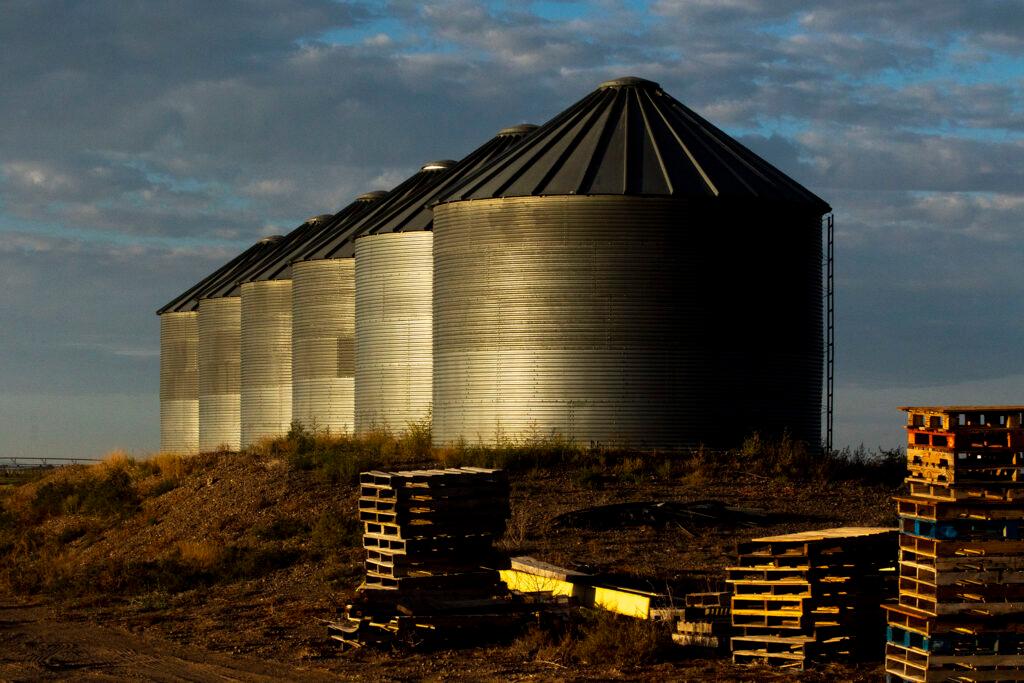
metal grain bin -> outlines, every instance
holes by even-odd
[[[446,169],[434,182],[421,182],[417,189],[391,201],[363,222],[354,242],[356,269],[356,328],[355,421],[357,432],[379,427],[398,432],[430,418],[432,397],[432,247],[433,203],[453,187],[520,143],[536,126],[524,124],[504,129],[457,163],[437,162],[423,166],[423,173],[435,167]]]
[[[238,296],[200,300],[198,316],[199,344],[198,362],[199,372],[199,445],[201,452],[209,452],[223,448],[234,451],[239,450],[241,443],[240,412],[240,352],[241,302]]]
[[[241,445],[246,448],[262,438],[282,436],[288,431],[291,420],[291,371],[292,283],[289,279],[242,283],[241,291]]]
[[[209,450],[227,442],[237,448],[238,437],[237,414],[237,380],[235,388],[235,437],[211,443],[203,438],[203,416],[209,414],[209,399],[205,410],[200,396],[204,382],[201,355],[203,325],[198,321],[199,301],[205,296],[228,296],[239,276],[273,244],[276,238],[267,238],[260,241],[205,277],[156,312],[161,318],[161,441],[171,449],[190,452],[198,448]],[[188,395],[190,384],[194,385],[196,406],[190,408],[180,397],[183,391]],[[193,327],[198,338],[192,341],[191,351],[183,339],[189,336],[188,325]],[[235,329],[235,365],[237,369],[237,319]],[[221,434],[219,424],[212,433]]]
[[[773,437],[785,431],[816,446],[820,441],[822,365],[821,217],[828,205],[648,81],[628,77],[609,82],[531,134],[526,141],[453,190],[434,210],[434,439],[438,444],[558,436],[580,443],[642,447],[734,446],[755,431]]]
[[[160,446],[162,451],[189,454],[197,451],[199,426],[197,372],[197,314],[191,311],[183,312],[168,312],[160,315]]]
[[[432,233],[427,231],[367,235],[355,241],[355,360],[355,426],[358,433],[377,427],[399,432],[429,417],[432,399]]]
[[[354,322],[355,288],[353,259],[323,259],[312,261],[294,261],[320,241],[342,232],[388,193],[377,191],[362,194],[348,207],[334,216],[328,227],[309,239],[297,244],[288,252],[289,274],[293,281],[292,300],[292,419],[310,427],[338,432],[352,432],[354,423]]]
[[[226,445],[237,450],[239,441],[237,368],[238,364],[238,281],[279,238],[275,236],[262,239],[181,294],[157,312],[162,317],[170,313],[194,313],[197,338],[195,346],[196,362],[196,394],[197,406],[196,445],[200,450],[207,451]],[[223,328],[232,324],[230,315],[225,316],[221,308],[199,302],[218,300],[223,297],[232,298],[234,303],[226,306],[236,311],[233,320],[233,346],[223,340]],[[225,388],[225,365],[234,366],[234,389]],[[217,340],[211,339],[209,330],[217,330]],[[165,364],[163,346],[161,352],[161,367]],[[161,415],[167,411],[161,398]]]
[[[293,264],[292,319],[293,348],[292,413],[293,420],[335,432],[352,432],[354,425],[355,284],[354,259],[324,259]]]

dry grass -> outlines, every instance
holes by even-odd
[[[211,571],[221,563],[225,555],[225,551],[222,544],[204,540],[184,540],[178,542],[176,550],[181,562],[195,569],[202,571]]]
[[[581,610],[576,613],[548,623],[533,626],[512,645],[513,650],[525,659],[557,664],[568,668],[577,665],[603,665],[629,669],[665,659],[672,649],[670,632],[665,623],[630,618],[599,610]]]

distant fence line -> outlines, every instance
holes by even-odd
[[[0,470],[5,470],[55,467],[60,465],[99,462],[103,459],[98,458],[76,457],[12,457],[0,456]]]

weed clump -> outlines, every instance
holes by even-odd
[[[581,610],[560,621],[532,626],[515,644],[514,648],[525,658],[553,662],[567,666],[578,664],[615,666],[621,669],[663,661],[672,649],[671,635],[665,623],[626,617],[600,610]]]
[[[295,421],[287,435],[281,438],[266,440],[257,446],[256,451],[271,456],[282,457],[297,469],[316,472],[330,484],[356,483],[360,472],[372,469],[410,467],[418,464],[422,466],[430,464],[431,458],[429,423],[415,424],[402,434],[396,435],[384,430],[374,430],[358,436],[308,428]]]

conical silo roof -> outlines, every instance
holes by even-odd
[[[324,235],[330,234],[343,229],[364,214],[378,201],[389,194],[384,191],[372,191],[360,195],[337,213],[318,216],[309,219],[282,239],[275,248],[262,257],[258,265],[247,274],[243,281],[261,281],[291,278],[291,265],[303,252]]]
[[[466,156],[448,171],[440,181],[434,185],[425,187],[417,196],[411,196],[407,202],[375,220],[366,223],[359,235],[393,232],[405,232],[431,230],[433,222],[432,206],[465,180],[477,173],[500,156],[516,146],[538,126],[530,124],[522,124],[502,129],[492,138]]]
[[[273,235],[260,240],[247,251],[249,257],[234,269],[204,289],[197,299],[216,298],[238,296],[240,292],[240,284],[252,270],[261,264],[266,255],[274,249],[279,241],[284,237],[280,235]]]
[[[316,238],[307,243],[308,245],[294,260],[311,260],[352,257],[354,253],[352,242],[356,236],[363,234],[368,227],[385,220],[396,212],[407,208],[428,189],[435,186],[438,182],[457,162],[450,160],[442,160],[424,164],[419,171],[398,185],[368,211],[356,220],[333,229],[326,229]]]
[[[171,312],[185,312],[197,310],[199,299],[216,295],[210,293],[220,291],[229,283],[237,283],[239,276],[247,271],[272,249],[281,236],[272,236],[261,239],[237,256],[204,278],[157,311],[158,315]]]
[[[446,160],[425,164],[419,172],[393,190],[385,201],[354,223],[344,232],[340,232],[303,256],[302,260],[350,257],[354,255],[354,239],[362,235],[399,232],[431,230],[433,218],[432,206],[466,178],[471,177],[494,160],[516,146],[537,127],[531,124],[521,124],[502,129],[492,138],[457,162]]]
[[[753,200],[783,203],[806,208],[820,215],[831,210],[827,203],[662,90],[657,83],[633,76],[604,82],[598,88],[539,128],[522,144],[452,190],[442,201],[550,195],[617,195],[666,196],[687,199]]]

